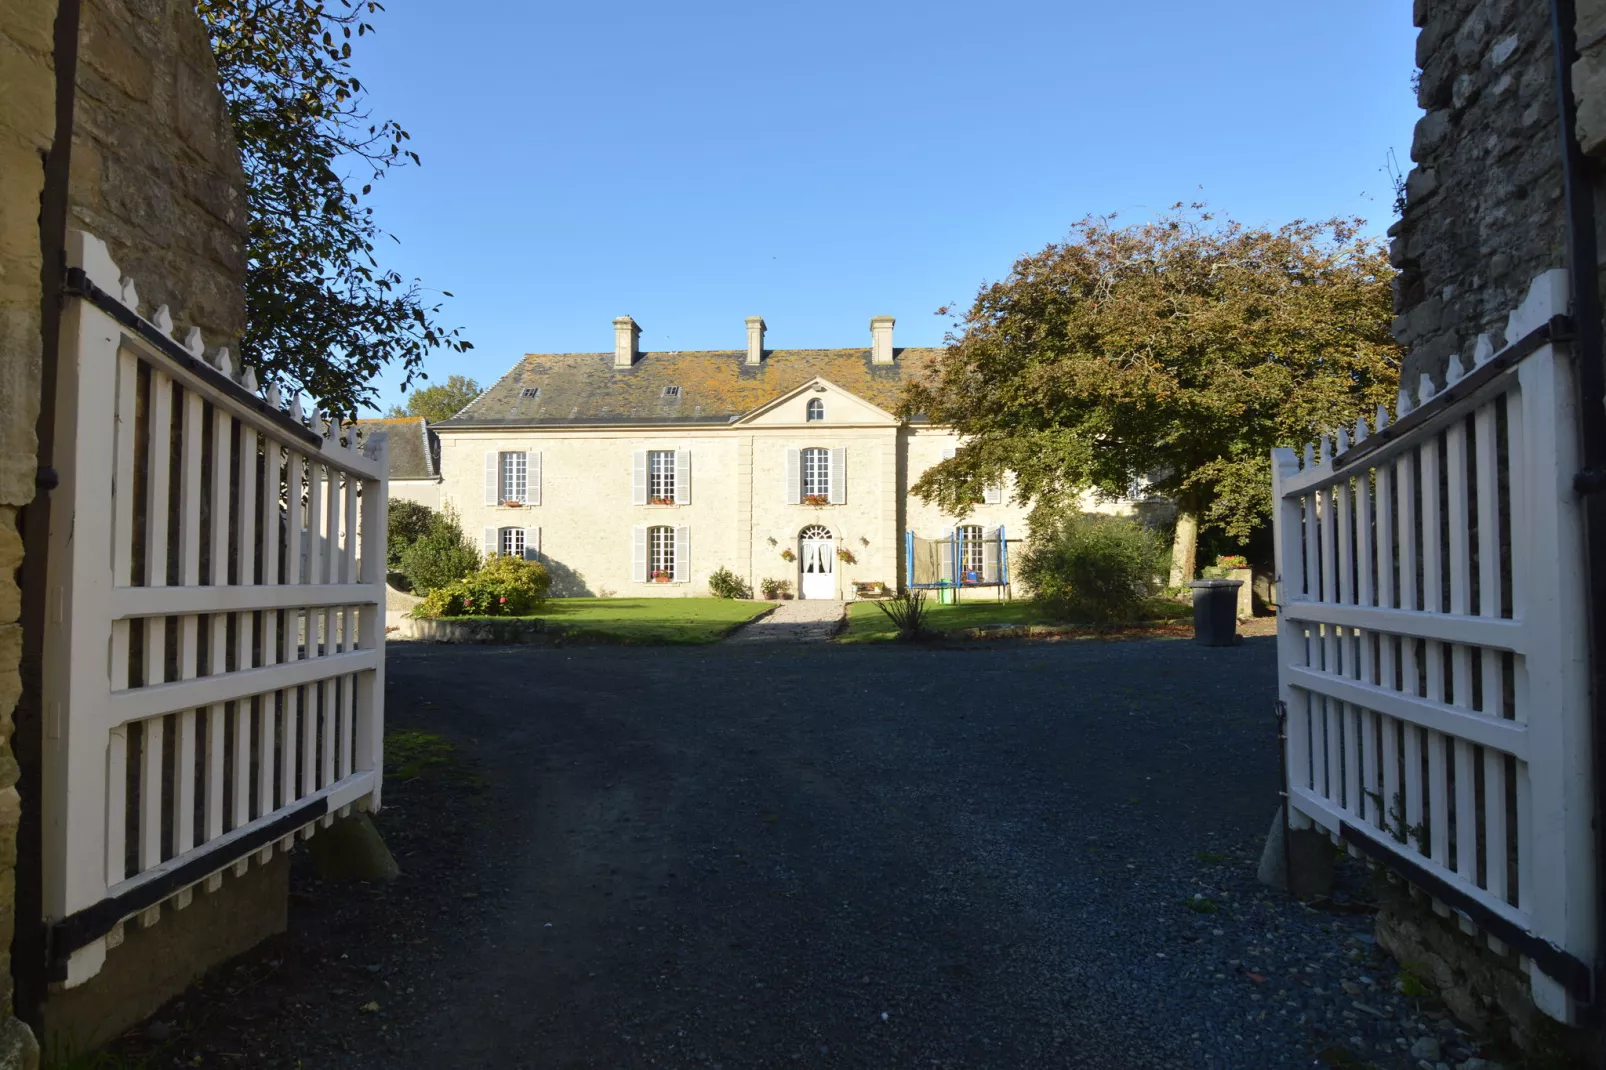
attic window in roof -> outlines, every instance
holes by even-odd
[[[665,398],[678,398],[680,395],[680,387],[676,385],[671,385],[663,387],[662,396]]]
[[[540,387],[526,387],[521,389],[520,394],[520,398],[537,398],[540,394]]]

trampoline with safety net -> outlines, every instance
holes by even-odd
[[[984,528],[979,525],[962,525],[937,538],[920,537],[912,531],[906,532],[905,545],[907,586],[913,589],[938,590],[946,597],[949,591],[957,598],[960,591],[971,589],[991,589],[1001,597],[1005,596],[1009,582],[1008,543],[1004,527]]]

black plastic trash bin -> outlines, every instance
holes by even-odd
[[[1236,643],[1238,589],[1242,586],[1242,581],[1226,579],[1202,579],[1190,582],[1188,586],[1193,589],[1195,640],[1205,646],[1230,646]]]

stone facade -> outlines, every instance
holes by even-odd
[[[1563,185],[1548,4],[1506,0],[1416,0],[1413,16],[1418,27],[1419,103],[1425,112],[1414,133],[1404,214],[1391,230],[1391,259],[1397,269],[1394,334],[1410,350],[1402,366],[1402,384],[1413,390],[1424,372],[1440,386],[1451,355],[1459,353],[1468,368],[1479,335],[1486,335],[1496,350],[1504,344],[1505,319],[1538,274],[1565,262]]]
[[[159,305],[168,305],[180,338],[188,326],[199,326],[210,348],[223,344],[237,350],[245,324],[245,241],[247,234],[244,174],[205,31],[188,0],[85,0],[82,17],[70,189],[71,225],[105,240],[114,262],[138,284],[141,311],[150,316]]]
[[[45,156],[53,142],[55,95],[53,49],[54,4],[31,0],[0,0],[0,197],[0,1068],[29,1067],[37,1064],[37,1047],[29,1030],[11,1014],[10,948],[14,917],[16,848],[19,819],[18,767],[11,750],[12,715],[21,692],[21,597],[17,578],[24,554],[17,513],[35,497],[36,423],[39,403],[42,342],[41,244],[39,227]]]
[[[441,442],[441,502],[458,512],[467,537],[486,550],[499,549],[504,529],[520,529],[527,554],[545,560],[554,577],[553,594],[640,597],[706,596],[708,576],[726,567],[757,588],[765,578],[784,579],[803,594],[801,531],[822,525],[852,560],[836,559],[826,597],[852,599],[856,582],[903,583],[905,530],[930,538],[945,537],[959,523],[1004,530],[1016,555],[1026,534],[1027,509],[1012,501],[1007,488],[961,521],[910,495],[908,487],[959,443],[952,430],[903,421],[876,404],[826,380],[810,380],[778,397],[767,399],[739,417],[652,426],[646,420],[603,426],[557,422],[550,426],[464,426],[453,420],[436,426]],[[690,483],[689,500],[676,504],[633,504],[633,466],[640,451],[684,451]],[[682,580],[656,583],[634,570],[636,531],[653,527],[685,528],[687,556]],[[841,502],[803,505],[798,499],[799,480],[788,469],[808,447],[831,451],[846,466]],[[492,504],[487,497],[487,471],[505,453],[529,454],[530,491],[518,505]],[[1135,502],[1100,503],[1089,497],[1088,510],[1132,513]],[[723,358],[738,366],[746,359],[740,350]],[[809,405],[823,405],[823,417],[810,419]],[[660,357],[672,367],[675,354]]]
[[[119,265],[138,283],[144,313],[166,304],[179,328],[200,326],[210,346],[234,344],[243,331],[246,221],[244,176],[204,29],[187,0],[83,0],[80,11],[70,170],[66,175],[67,227],[89,230],[107,242]],[[15,760],[11,748],[12,715],[21,694],[22,623],[18,571],[24,566],[23,511],[35,496],[36,435],[45,339],[41,214],[46,162],[56,151],[56,0],[0,0],[0,272],[0,950],[11,951],[18,891],[38,884],[38,862],[31,852],[18,863],[17,829],[38,768],[38,724],[19,723]],[[108,963],[104,985],[128,984],[159,1001],[216,960],[203,949],[156,964],[125,948]],[[13,970],[8,955],[0,969],[0,1068],[35,1065],[38,1049],[29,1030],[11,1016]],[[283,906],[263,917],[224,895],[216,909],[242,932],[282,926]],[[101,1028],[119,1030],[131,1020],[103,1007]],[[177,979],[165,990],[147,983],[157,965]],[[32,991],[24,1000],[38,1014],[43,992]],[[161,940],[181,937],[176,927]]]
[[[1495,351],[1518,340],[1504,336],[1508,319],[1539,275],[1568,265],[1565,175],[1558,112],[1555,45],[1548,3],[1507,0],[1414,0],[1413,20],[1420,29],[1416,57],[1420,72],[1418,100],[1425,113],[1415,128],[1403,215],[1391,230],[1391,261],[1401,270],[1396,282],[1394,335],[1410,348],[1402,366],[1402,384],[1414,392],[1423,374],[1442,387],[1448,362],[1457,354],[1467,369],[1481,340]],[[1536,1012],[1527,981],[1513,957],[1495,954],[1402,893],[1385,897],[1377,928],[1379,942],[1436,987],[1453,1013],[1476,1029],[1504,1029],[1520,1045],[1532,1046],[1536,1029],[1563,1031]],[[1577,0],[1576,32],[1581,58],[1572,66],[1578,138],[1586,154],[1606,159],[1606,0]],[[1606,219],[1606,201],[1598,175],[1593,185],[1597,229]],[[1567,1034],[1569,1044],[1599,1039]]]

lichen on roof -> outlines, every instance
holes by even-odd
[[[435,478],[438,474],[438,447],[427,421],[422,417],[383,417],[357,420],[357,424],[368,432],[381,429],[387,433],[389,441],[389,474],[391,479],[412,479]]]
[[[920,374],[942,353],[941,349],[897,349],[893,364],[874,365],[869,348],[857,349],[767,351],[759,365],[746,364],[744,351],[645,352],[628,368],[614,368],[612,353],[528,354],[465,409],[437,428],[627,423],[726,423],[819,377],[890,412],[898,406],[906,382]],[[520,396],[525,387],[541,387],[537,397]],[[678,396],[666,396],[664,387],[679,387]]]

